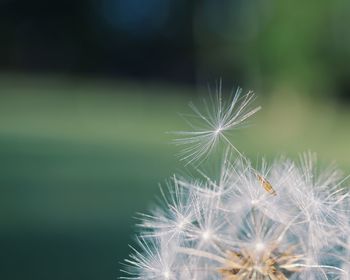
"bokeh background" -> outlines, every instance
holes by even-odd
[[[237,85],[256,91],[263,109],[255,118],[252,126],[233,135],[232,140],[239,149],[254,160],[262,156],[270,159],[281,153],[294,157],[304,150],[316,151],[323,162],[336,161],[347,175],[350,171],[350,2],[346,0],[321,1],[235,0],[230,1],[152,0],[63,0],[57,1],[29,0],[1,0],[0,6],[0,279],[116,279],[120,274],[120,264],[130,251],[128,244],[133,244],[135,214],[151,208],[155,196],[159,194],[158,185],[175,172],[185,170],[175,155],[179,150],[171,144],[171,136],[165,132],[187,128],[177,113],[188,111],[187,103],[207,95],[208,82],[213,88],[221,77],[227,94]]]

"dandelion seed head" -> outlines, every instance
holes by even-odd
[[[229,130],[235,128],[256,111],[249,111],[247,107],[252,95],[242,96],[243,105],[237,105],[239,98],[236,94],[229,104],[224,105],[221,94],[217,99],[215,111],[208,106],[204,112],[194,109],[200,120],[207,124],[210,128],[189,133],[179,142],[193,146],[187,150],[190,161],[205,157],[221,138],[226,139],[227,149],[223,158],[218,164],[220,170],[215,178],[207,174],[203,169],[197,168],[198,177],[173,176],[167,183],[167,188],[161,191],[164,206],[155,208],[148,214],[140,214],[140,230],[138,241],[138,249],[134,249],[126,263],[124,279],[164,280],[220,280],[283,280],[287,279],[330,280],[350,280],[350,200],[349,189],[344,185],[347,179],[333,166],[321,170],[313,153],[303,153],[298,161],[282,157],[270,163],[263,159],[255,165],[237,151],[224,134]]]

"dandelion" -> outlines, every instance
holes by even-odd
[[[334,166],[319,170],[315,155],[309,152],[301,155],[299,160],[295,161],[284,157],[279,158],[270,164],[264,158],[259,166],[253,167],[249,160],[241,155],[234,157],[237,151],[227,142],[227,151],[220,164],[219,176],[215,179],[199,168],[197,177],[174,176],[167,184],[167,191],[162,191],[164,205],[154,210],[149,214],[140,214],[140,233],[138,239],[139,249],[134,249],[129,259],[125,260],[126,267],[122,279],[167,280],[243,280],[247,279],[262,280],[309,279],[307,280],[337,279],[341,280],[350,279],[350,241],[350,208],[349,191],[344,186],[345,179]],[[243,120],[246,115],[243,109],[235,116],[236,120]],[[235,106],[237,100],[233,99],[231,106]],[[223,132],[230,127],[223,125]],[[217,110],[222,112],[222,107]]]

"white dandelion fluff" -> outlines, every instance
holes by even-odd
[[[216,179],[198,169],[198,177],[174,176],[168,183],[167,192],[162,192],[164,205],[146,214],[141,215],[140,232],[138,240],[139,245],[125,262],[126,267],[122,279],[167,280],[243,280],[247,279],[266,280],[305,279],[309,280],[350,279],[350,209],[349,190],[344,185],[345,179],[337,169],[332,166],[324,169],[319,169],[315,154],[305,153],[296,161],[283,157],[277,159],[270,164],[265,160],[255,168],[249,161],[240,154],[237,158],[232,157],[237,153],[231,144],[227,142],[228,151],[222,159],[219,175]],[[250,101],[249,94],[243,98],[244,105],[233,114],[233,109],[225,110],[221,107],[211,111],[207,110],[207,115],[199,114],[200,118],[215,128],[220,123],[224,131],[240,123],[255,111],[246,112],[244,108]],[[190,135],[191,143],[195,143],[193,153],[203,144],[204,148],[197,151],[195,157],[201,156],[210,151],[207,145],[212,136],[208,129],[207,133]],[[227,108],[235,107],[239,97],[235,97]]]
[[[189,104],[193,114],[189,115],[183,115],[192,130],[186,131],[180,131],[176,133],[179,137],[174,140],[175,144],[186,146],[180,154],[181,159],[189,163],[204,160],[220,141],[220,139],[230,144],[235,151],[240,154],[239,150],[227,139],[226,133],[243,125],[246,120],[260,110],[260,106],[252,109],[251,105],[255,98],[255,94],[251,91],[242,96],[242,89],[239,88],[225,101],[222,96],[222,82],[220,81],[216,89],[216,94],[210,97],[210,102],[204,100],[201,109],[191,103]]]

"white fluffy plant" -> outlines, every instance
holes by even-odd
[[[253,166],[250,162],[230,141],[227,133],[243,125],[246,120],[261,108],[250,108],[255,95],[251,92],[242,96],[239,88],[225,104],[221,97],[221,83],[214,97],[204,104],[201,110],[191,104],[194,115],[187,118],[192,130],[179,132],[180,137],[175,143],[186,145],[181,157],[187,163],[197,163],[196,167],[198,178],[175,176],[169,180],[167,192],[162,191],[164,204],[149,213],[141,215],[141,231],[138,236],[138,249],[133,248],[129,259],[125,260],[124,279],[165,280],[241,280],[246,279],[265,280],[304,279],[308,280],[331,279],[350,279],[350,220],[349,189],[342,186],[345,180],[333,166],[319,171],[315,155],[310,153],[301,154],[299,162],[281,157],[269,165],[263,159],[259,168]],[[218,145],[225,146],[225,156],[215,165],[220,166],[220,175],[218,179],[211,178],[203,172],[198,164],[211,159],[207,156]]]

